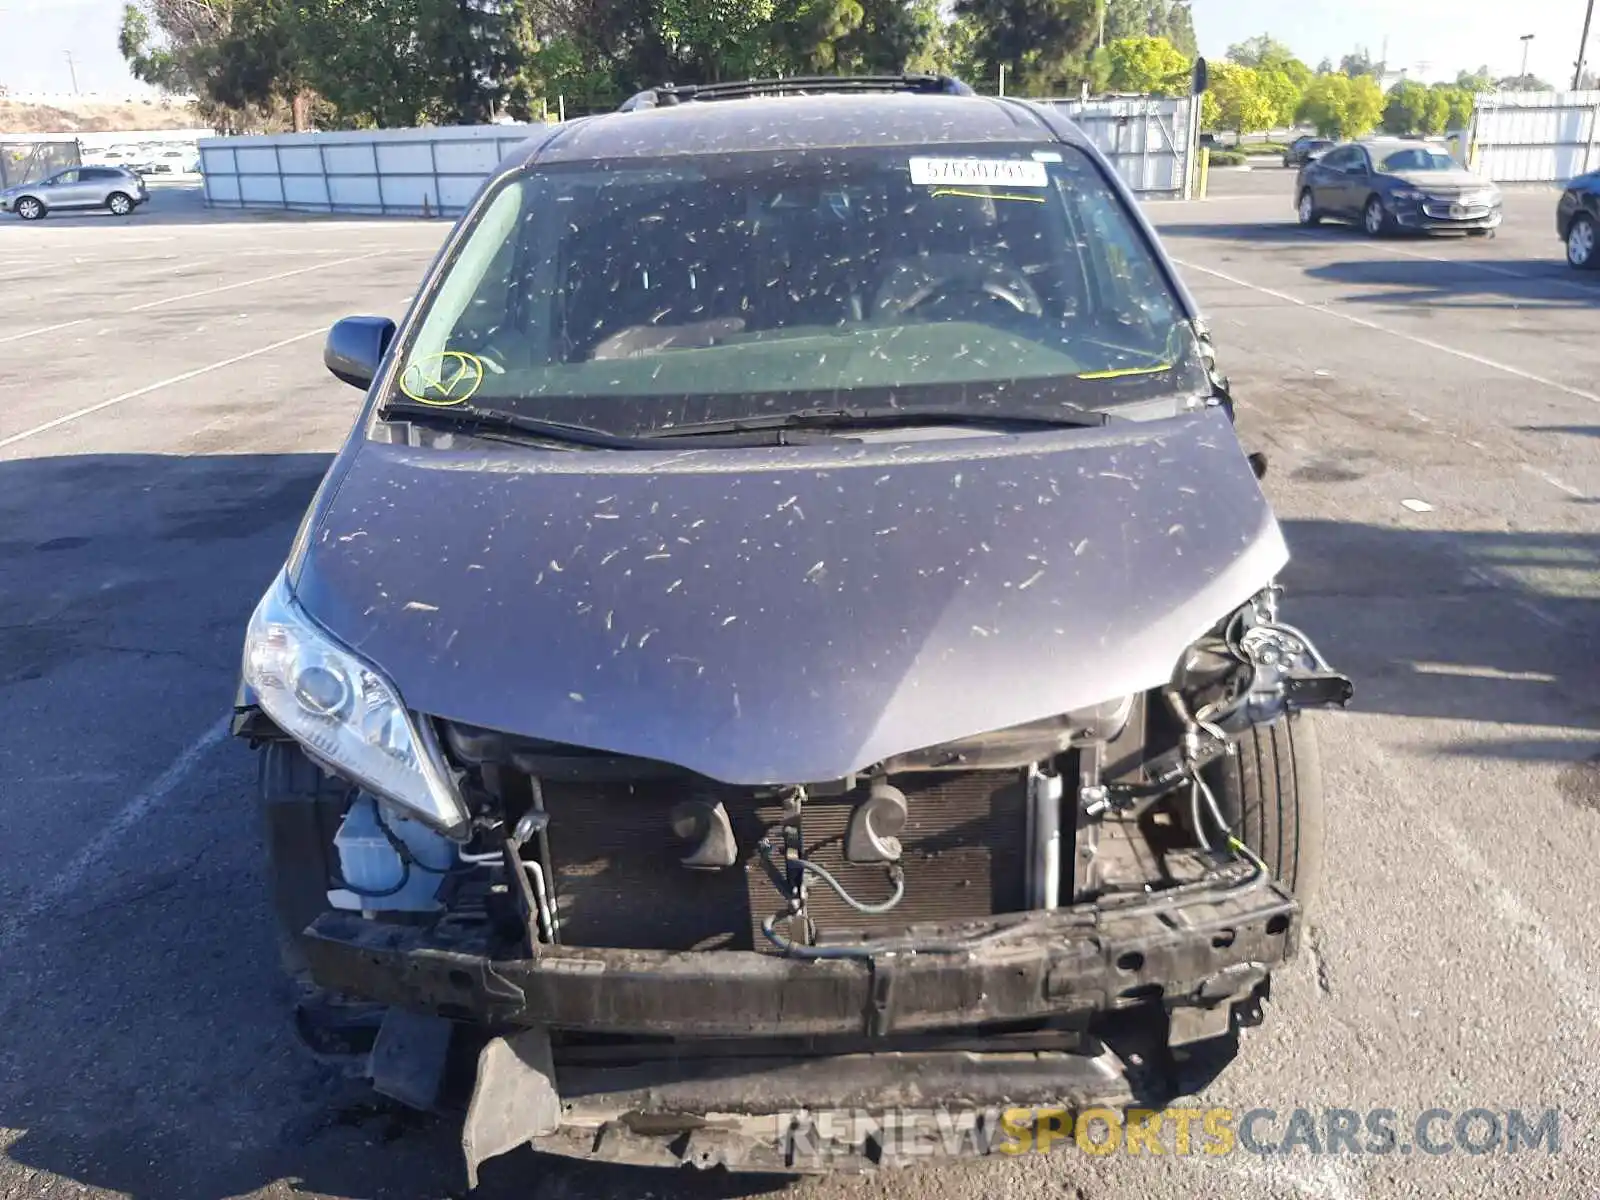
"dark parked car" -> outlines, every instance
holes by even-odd
[[[1313,160],[1334,147],[1336,143],[1330,139],[1312,136],[1300,136],[1290,143],[1283,156],[1283,167],[1296,167]]]
[[[916,76],[665,88],[538,135],[499,166],[449,237],[403,322],[347,317],[328,335],[326,365],[367,399],[247,631],[234,731],[259,746],[269,876],[305,1031],[321,1045],[355,1046],[363,1021],[380,1021],[368,1061],[375,1087],[412,1105],[450,1107],[446,1060],[478,1059],[463,1135],[470,1183],[481,1160],[519,1146],[631,1163],[806,1171],[871,1162],[887,1151],[869,1123],[819,1130],[817,1114],[924,1106],[986,1119],[960,1149],[983,1154],[1003,1142],[996,1112],[1025,1105],[1160,1105],[1213,1077],[1260,1016],[1271,974],[1295,953],[1322,865],[1322,784],[1308,708],[1344,705],[1351,687],[1283,617],[1275,577],[1288,559],[1195,306],[1128,190],[1092,144],[1054,107],[975,95],[953,79]]]
[[[1502,221],[1502,196],[1497,186],[1465,168],[1445,151],[1430,143],[1393,139],[1375,139],[1341,145],[1301,168],[1296,185],[1297,214],[1301,225],[1314,226],[1326,217],[1356,222],[1373,237],[1404,231],[1458,230],[1481,236],[1491,235]]]
[[[1591,173],[1571,179],[1558,202],[1557,217],[1558,234],[1564,242],[1568,263],[1579,269],[1600,269],[1600,255],[1597,251],[1597,240],[1600,236],[1600,171]]]

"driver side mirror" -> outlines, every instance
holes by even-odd
[[[335,377],[348,384],[365,389],[370,386],[396,331],[396,324],[386,317],[356,316],[342,319],[332,326],[326,339],[323,358],[326,367]]]

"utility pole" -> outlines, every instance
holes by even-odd
[[[1521,68],[1519,75],[1519,81],[1525,80],[1527,76],[1527,64],[1530,45],[1535,36],[1534,34],[1521,35],[1521,41],[1523,45]]]
[[[1588,0],[1582,33],[1579,44],[1573,84],[1573,90],[1577,90],[1581,87],[1581,83],[1584,72],[1586,50],[1594,9],[1594,0]]]
[[[1107,8],[1110,0],[1100,0],[1098,7],[1098,48],[1103,49],[1105,45],[1105,31]]]
[[[68,65],[72,84],[73,95],[79,94],[78,82],[76,77],[74,55],[69,49],[68,51],[63,51]]]

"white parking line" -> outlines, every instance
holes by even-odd
[[[1556,477],[1545,471],[1530,464],[1524,463],[1523,468],[1556,489],[1574,498],[1584,498],[1585,493],[1581,490],[1565,483]]]
[[[140,312],[171,304],[269,282],[293,277],[338,266],[374,258],[388,253],[387,248],[362,254],[317,263],[307,266],[262,277],[227,284],[148,302],[123,310],[129,312]]]
[[[1337,310],[1327,305],[1306,300],[1278,290],[1255,284],[1232,275],[1180,259],[1172,259],[1182,268],[1202,273],[1266,296],[1444,353],[1517,378],[1544,386],[1600,405],[1600,394],[1573,387],[1523,369],[1400,330],[1374,321]]]
[[[18,333],[0,337],[0,344],[18,341],[26,338],[67,328],[87,323],[88,318],[83,318],[47,326],[35,328]]]
[[[26,430],[0,439],[1,449],[95,413],[156,391],[271,352],[281,348],[326,333],[325,329],[320,327],[269,344],[265,346],[176,375],[76,410]]]
[[[130,829],[166,798],[230,732],[231,714],[221,718],[192,743],[148,786],[98,829],[61,871],[42,885],[31,890],[0,918],[0,951],[8,951],[25,927],[80,890],[88,878],[104,871],[104,857]]]

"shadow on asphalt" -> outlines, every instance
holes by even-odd
[[[1600,425],[1587,426],[1583,425],[1554,425],[1550,426],[1520,426],[1516,427],[1519,432],[1564,434],[1574,436],[1600,437]]]
[[[1558,255],[1547,259],[1483,259],[1451,258],[1445,261],[1415,259],[1348,261],[1307,268],[1304,273],[1312,279],[1353,287],[1372,287],[1386,290],[1340,295],[1341,303],[1420,304],[1436,308],[1510,309],[1536,302],[1547,307],[1585,308],[1600,305],[1600,279],[1574,271]]]
[[[1473,532],[1404,529],[1334,521],[1296,520],[1283,523],[1292,558],[1284,573],[1286,615],[1312,635],[1332,662],[1356,681],[1355,710],[1402,717],[1600,730],[1600,677],[1592,667],[1600,653],[1600,534],[1559,531]],[[1477,748],[1485,756],[1525,757],[1518,742],[1486,739]],[[1568,761],[1581,749],[1568,741]],[[1530,757],[1550,757],[1557,752],[1549,748]]]
[[[464,1193],[457,1125],[377,1103],[361,1084],[307,1055],[290,1038],[287,1000],[279,980],[252,814],[253,762],[244,746],[229,742],[119,843],[116,860],[77,895],[24,928],[22,939],[7,945],[2,1021],[13,1031],[0,1053],[0,1128],[19,1131],[3,1153],[22,1167],[144,1200],[231,1197],[269,1188],[301,1194],[428,1200]],[[187,681],[222,713],[231,699],[240,636],[250,608],[277,567],[329,459],[323,455],[78,455],[0,463],[0,625],[13,635],[0,640],[0,722],[12,724],[37,687],[65,688],[83,713],[84,735],[124,747],[163,725],[164,713],[117,710],[116,672],[175,657],[188,665]],[[1357,707],[1368,712],[1564,727],[1600,724],[1594,663],[1600,640],[1600,534],[1421,532],[1315,519],[1284,524],[1292,553],[1285,610],[1357,684]],[[595,1197],[720,1200],[787,1188],[784,1178],[688,1174],[574,1164],[521,1152],[487,1163],[477,1200]],[[1585,760],[1600,748],[1565,742],[1575,797],[1593,794]],[[116,648],[105,692],[90,691],[74,667]],[[1554,737],[1525,743],[1517,754],[1563,759]],[[1511,754],[1496,741],[1460,753]]]

